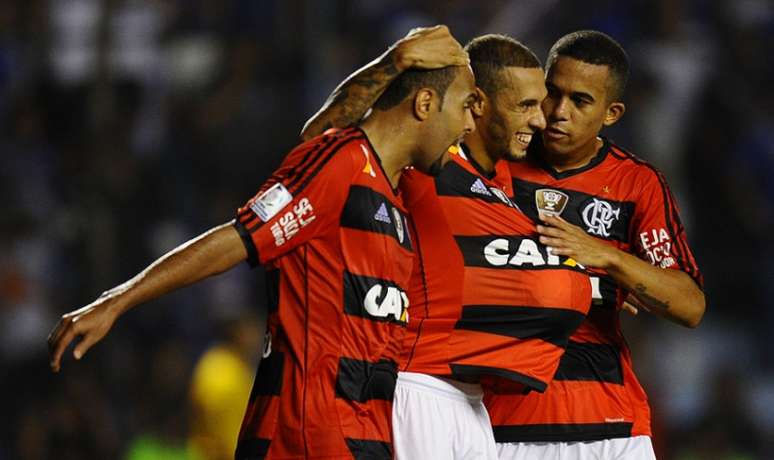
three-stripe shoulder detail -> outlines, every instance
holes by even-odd
[[[639,158],[633,154],[617,146],[611,146],[610,150],[613,157],[622,161],[631,161],[640,166],[648,169],[656,178],[660,186],[664,205],[664,214],[667,226],[667,230],[674,244],[679,267],[690,276],[700,285],[702,285],[702,277],[696,265],[692,260],[685,238],[681,237],[684,233],[684,228],[675,201],[664,176],[658,169],[649,163]]]

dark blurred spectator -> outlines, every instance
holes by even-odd
[[[659,459],[682,458],[774,458],[773,361],[768,351],[774,320],[774,237],[774,181],[773,60],[769,58],[774,37],[774,4],[769,0],[592,1],[548,0],[537,2],[454,0],[387,1],[327,0],[10,0],[0,2],[0,368],[0,405],[9,416],[0,417],[0,459],[76,458],[86,460],[157,454],[192,458],[186,440],[190,420],[186,395],[194,358],[212,342],[219,311],[234,305],[260,305],[264,297],[260,271],[238,270],[122,318],[113,337],[82,362],[54,378],[46,371],[45,337],[57,316],[142,268],[142,264],[203,229],[206,222],[227,220],[296,141],[303,121],[319,106],[335,84],[410,27],[445,22],[462,42],[484,32],[509,32],[543,56],[554,39],[576,28],[597,28],[620,39],[634,62],[627,115],[609,136],[664,169],[676,192],[706,284],[708,305],[704,324],[695,332],[676,334],[671,325],[642,315],[626,321],[635,364],[653,401]],[[216,348],[201,362],[238,363],[234,349]],[[716,378],[717,367],[731,370]],[[215,402],[198,397],[201,406]]]
[[[19,392],[26,398],[26,405],[21,409],[16,444],[16,453],[19,458],[27,460],[58,458],[69,460],[107,458],[118,458],[119,439],[115,415],[110,410],[101,383],[92,370],[79,369],[63,379],[57,379],[54,393],[33,392],[28,389]],[[34,387],[41,387],[40,383]]]
[[[200,456],[194,447],[187,442],[187,435],[190,416],[190,408],[184,391],[190,378],[191,362],[190,352],[175,339],[166,341],[150,356],[148,378],[141,383],[141,391],[137,391],[133,402],[137,416],[132,431],[136,434],[128,445],[125,460],[198,460],[207,458]]]
[[[675,460],[743,460],[761,458],[762,440],[754,422],[746,410],[745,395],[746,391],[744,383],[732,372],[717,372],[711,383],[711,394],[707,412],[697,425],[683,431],[679,444],[683,447],[678,450]]]

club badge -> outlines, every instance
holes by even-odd
[[[592,201],[588,203],[582,212],[583,221],[587,227],[588,233],[602,237],[611,237],[610,233],[613,223],[619,219],[620,215],[621,207],[614,208],[609,202],[592,198]]]
[[[557,216],[561,215],[567,204],[569,199],[568,195],[560,191],[549,189],[538,189],[535,193],[535,199],[537,210],[540,215],[544,215]]]

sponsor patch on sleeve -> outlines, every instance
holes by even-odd
[[[278,182],[256,198],[250,206],[251,210],[264,222],[267,222],[292,201],[293,198],[291,194],[282,183]]]
[[[275,245],[278,247],[295,236],[298,231],[312,222],[316,219],[312,205],[305,196],[298,201],[298,204],[293,207],[292,211],[288,211],[276,221],[270,228],[275,240]]]
[[[662,268],[669,268],[678,264],[671,253],[672,247],[671,237],[665,228],[654,228],[647,231],[640,233],[640,244],[648,260],[655,266]]]

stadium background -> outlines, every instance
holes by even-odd
[[[643,314],[625,321],[636,367],[653,403],[656,452],[664,459],[774,459],[774,362],[770,355],[774,308],[774,181],[774,106],[772,44],[774,36],[774,3],[764,0],[557,1],[215,0],[5,0],[0,3],[0,399],[0,460],[152,458],[153,449],[141,447],[149,440],[173,450],[185,444],[194,417],[189,387],[195,361],[237,321],[255,325],[247,334],[254,348],[259,336],[255,314],[264,297],[261,271],[241,268],[143,307],[122,318],[109,337],[77,364],[68,357],[59,376],[49,373],[44,339],[60,314],[91,301],[102,291],[128,278],[174,245],[232,217],[234,209],[252,194],[296,140],[301,127],[339,80],[415,26],[446,23],[461,42],[488,31],[512,34],[543,58],[554,39],[579,28],[595,28],[611,34],[625,46],[633,64],[625,118],[606,134],[664,171],[677,196],[693,248],[706,278],[707,314],[698,330],[687,330]]]

